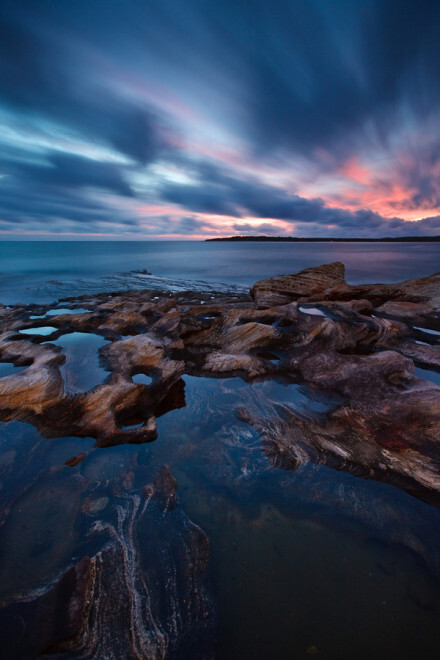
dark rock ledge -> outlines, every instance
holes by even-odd
[[[125,658],[132,660],[143,658],[153,660],[194,658],[198,660],[213,659],[216,634],[216,614],[207,579],[207,566],[209,554],[209,542],[205,533],[187,517],[178,504],[176,493],[176,481],[167,466],[163,466],[142,492],[123,491],[114,499],[113,506],[105,509],[104,516],[95,520],[89,535],[99,548],[93,556],[85,556],[66,572],[53,587],[41,590],[41,595],[10,604],[0,610],[0,632],[2,639],[2,658],[10,660],[41,657],[91,659]]]

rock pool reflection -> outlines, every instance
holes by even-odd
[[[186,378],[186,407],[159,419],[159,439],[148,451],[174,457],[170,465],[180,485],[180,497],[189,515],[206,530],[211,541],[212,561],[220,613],[218,658],[285,658],[306,656],[312,646],[325,657],[388,658],[412,658],[428,653],[434,645],[440,605],[438,556],[440,515],[437,510],[388,485],[362,479],[318,465],[306,464],[295,470],[283,471],[268,463],[256,431],[238,420],[233,410],[252,394],[251,388],[260,387],[268,399],[273,395],[305,410],[310,405],[298,386],[285,387],[271,382],[248,385],[239,379],[221,380]]]
[[[139,373],[132,376],[132,381],[137,384],[149,385],[151,384],[153,379],[149,376],[145,374]]]
[[[66,357],[66,363],[60,367],[61,374],[65,382],[66,389],[72,392],[87,391],[104,381],[109,374],[100,364],[98,350],[108,342],[101,336],[90,333],[73,332],[61,336],[56,340],[49,343],[61,346]]]
[[[440,372],[419,367],[415,367],[415,372],[418,377],[423,380],[427,380],[435,384],[440,387]]]
[[[49,310],[45,315],[46,316],[56,316],[60,315],[84,313],[90,312],[90,310],[86,308],[78,307],[76,308],[57,308]]]
[[[427,657],[437,638],[440,607],[439,582],[440,513],[436,509],[391,486],[362,479],[324,466],[305,462],[296,469],[281,469],[270,462],[258,431],[237,416],[240,407],[255,400],[271,405],[288,406],[307,419],[324,415],[340,402],[299,385],[270,381],[247,383],[239,378],[213,379],[183,376],[185,406],[168,410],[158,418],[158,441],[144,445],[124,445],[94,450],[92,438],[43,439],[29,425],[13,422],[0,426],[0,472],[4,525],[0,528],[2,603],[43,591],[69,567],[86,555],[91,557],[101,548],[107,527],[117,530],[118,515],[134,515],[140,492],[150,493],[152,477],[166,463],[179,484],[178,497],[189,518],[209,535],[213,592],[218,604],[219,628],[216,658],[284,659],[317,652],[324,657],[391,658]],[[133,549],[140,554],[154,530],[166,519],[159,509],[145,528],[140,526],[134,547],[129,544],[129,521],[139,519],[127,517],[119,533],[121,557],[114,555],[115,567],[127,559],[132,569],[141,566]],[[172,510],[166,520],[166,533],[155,540],[159,545],[195,528]],[[85,457],[72,467],[64,465],[66,459],[82,451]],[[122,574],[115,583],[123,590],[137,583],[125,583]]]
[[[14,363],[0,362],[0,378],[12,375],[16,375],[17,374],[24,370],[27,367],[23,367],[15,366]]]
[[[57,328],[50,326],[39,326],[41,327],[36,327],[24,329],[18,331],[22,334],[40,336],[47,336],[57,331]]]

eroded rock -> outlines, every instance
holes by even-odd
[[[440,487],[435,459],[439,434],[439,389],[435,384],[415,377],[414,365],[436,370],[440,365],[440,274],[394,284],[350,285],[344,281],[344,266],[339,262],[256,283],[251,292],[258,309],[252,308],[246,296],[214,296],[202,305],[201,295],[183,294],[178,298],[142,291],[69,299],[68,305],[81,305],[87,312],[50,316],[58,338],[65,332],[92,332],[106,338],[108,342],[100,351],[101,361],[110,374],[106,382],[83,394],[66,392],[59,368],[64,359],[61,349],[37,336],[21,337],[18,331],[24,327],[37,327],[39,320],[30,320],[31,307],[17,306],[0,318],[0,359],[28,367],[23,372],[0,379],[0,419],[17,419],[33,423],[43,435],[94,436],[98,446],[152,441],[156,436],[156,417],[185,404],[182,375],[207,376],[239,376],[248,381],[260,378],[280,378],[304,383],[323,392],[342,396],[342,402],[319,428],[290,418],[289,424],[309,439],[299,442],[296,431],[291,434],[292,461],[296,461],[294,446],[307,446],[308,460],[325,460],[329,455],[348,456],[346,463],[359,464],[362,472],[389,475],[438,492]],[[147,385],[132,382],[136,373],[152,379]],[[362,452],[352,449],[362,444]],[[404,432],[391,430],[403,426]]]
[[[142,492],[124,491],[108,507],[108,502],[89,503],[87,514],[103,515],[93,522],[90,535],[101,539],[101,549],[91,557],[84,557],[66,572],[57,584],[38,597],[9,605],[0,611],[0,629],[2,633],[2,657],[9,660],[27,657],[48,657],[107,658],[141,658],[159,660],[166,658],[213,658],[216,632],[216,615],[207,580],[207,566],[209,555],[209,542],[203,531],[189,519],[178,505],[176,494],[176,482],[168,467],[164,466],[155,477],[153,487]]]

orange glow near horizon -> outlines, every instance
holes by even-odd
[[[408,208],[408,204],[411,197],[410,191],[399,184],[390,182],[388,185],[381,185],[369,187],[362,191],[356,190],[345,190],[343,194],[331,195],[323,195],[323,199],[328,207],[335,208],[339,208],[355,212],[361,209],[367,209],[379,214],[385,218],[390,218],[398,217],[405,221],[410,221],[419,220],[423,218],[436,216],[440,214],[440,210],[438,207],[426,208]]]
[[[412,186],[405,182],[403,173],[413,171],[414,163],[407,154],[399,153],[393,161],[380,161],[375,167],[363,164],[358,158],[351,157],[336,171],[318,178],[310,184],[305,183],[299,191],[299,195],[308,199],[320,197],[329,208],[337,208],[355,212],[361,210],[370,210],[388,219],[397,217],[409,222],[440,215],[440,208],[434,205],[430,205],[426,202],[419,206],[413,202],[418,192],[417,188]],[[431,167],[428,175],[435,180],[436,175],[440,180],[440,165]]]

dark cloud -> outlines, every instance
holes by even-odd
[[[190,216],[179,219],[177,222],[175,221],[170,225],[168,220],[168,226],[164,229],[172,232],[170,233],[181,235],[189,235],[201,233],[207,230],[214,230],[217,228],[213,224]]]
[[[429,217],[424,218],[420,220],[412,222],[411,225],[416,230],[416,234],[420,232],[422,234],[426,233],[429,235],[430,232],[440,230],[440,214],[439,216]]]
[[[119,224],[131,231],[137,227],[138,219],[132,214],[122,212],[115,207],[114,201],[122,195],[131,196],[131,192],[119,173],[107,164],[96,163],[87,159],[54,154],[52,163],[38,166],[27,163],[1,163],[1,168],[9,174],[0,178],[0,217],[4,228],[13,231],[18,227],[34,230],[54,232],[65,231],[93,233],[101,223],[114,226],[115,232],[120,232]]]
[[[381,227],[386,221],[383,217],[372,211],[362,209],[355,212],[326,206],[325,201],[319,198],[310,199],[287,193],[283,190],[252,180],[243,180],[232,177],[211,165],[201,164],[197,170],[199,182],[191,185],[177,184],[169,184],[162,187],[162,196],[165,201],[177,203],[188,210],[195,210],[236,217],[249,216],[282,220],[291,223],[311,223],[323,225],[337,225],[340,229],[349,228],[373,229]]]
[[[280,220],[288,233],[293,226],[351,235],[438,231],[436,215],[408,226],[399,218],[387,219],[369,209],[330,208],[320,196],[310,199],[250,177],[232,164],[230,171],[184,155],[186,132],[210,151],[210,136],[239,145],[244,155],[256,165],[304,161],[318,174],[335,170],[350,157],[380,149],[394,157],[398,148],[405,149],[406,159],[392,165],[390,175],[409,195],[395,207],[431,212],[440,206],[440,148],[437,136],[419,143],[416,136],[431,131],[436,136],[440,105],[440,5],[437,1],[381,0],[323,2],[319,0],[250,0],[207,3],[203,0],[132,0],[124,5],[120,0],[60,2],[49,0],[3,0],[0,10],[0,111],[23,126],[52,133],[62,130],[65,142],[81,139],[90,149],[93,159],[70,154],[68,145],[57,151],[54,146],[29,142],[19,155],[13,139],[0,135],[0,147],[3,159],[0,183],[1,216],[11,222],[65,221],[95,227],[97,222],[119,223],[132,231],[138,230],[138,216],[130,210],[129,203],[173,204],[186,215],[179,220],[171,214],[151,221],[151,227],[171,235],[215,231],[215,224],[206,223],[190,214],[212,214],[236,218],[235,231],[255,231],[245,217]],[[193,184],[149,180],[145,168],[164,163],[189,171]],[[120,210],[88,193],[92,188],[126,200],[127,212]],[[268,222],[260,226],[260,231],[280,233],[280,229]],[[108,147],[114,153],[96,156],[96,147]],[[135,178],[144,176],[145,183],[136,187]]]
[[[244,235],[265,235],[282,236],[287,234],[287,232],[282,230],[278,227],[272,224],[268,223],[262,223],[257,226],[252,225],[248,223],[235,223],[232,228],[237,232]]]
[[[112,77],[131,70],[145,80],[169,85],[176,93],[184,92],[201,101],[215,115],[245,134],[256,151],[269,153],[276,149],[311,150],[322,147],[345,152],[354,137],[385,139],[402,109],[421,119],[434,111],[433,102],[439,103],[440,44],[436,34],[440,18],[440,4],[432,0],[372,0],[360,3],[344,0],[324,3],[319,0],[278,0],[275,8],[264,0],[212,3],[190,0],[183,7],[179,0],[153,0],[148,3],[133,0],[126,8],[115,0],[108,0],[105,5],[78,0],[74,3],[55,3],[44,0],[37,2],[6,2],[0,34],[2,96],[16,106],[36,108],[59,117],[68,113],[69,120],[108,140],[118,149],[145,163],[158,149],[153,118],[142,108],[110,92]]]
[[[410,0],[388,0],[356,4],[349,0],[330,3],[280,0],[274,12],[265,2],[256,2],[261,14],[257,29],[262,40],[249,41],[250,96],[247,108],[248,126],[252,129],[255,146],[264,152],[280,149],[301,152],[326,149],[343,159],[355,147],[372,141],[387,142],[402,119],[402,114],[423,121],[439,104],[440,44],[436,34],[440,18],[440,6],[438,2],[426,0],[416,4]]]
[[[133,192],[123,177],[120,166],[111,163],[97,161],[84,157],[62,154],[51,154],[48,166],[40,166],[25,164],[21,165],[21,171],[24,177],[40,183],[62,187],[94,187],[106,189],[118,194],[126,196],[133,196]]]
[[[210,183],[205,183],[202,185],[193,185],[169,184],[162,187],[162,197],[164,201],[174,203],[194,212],[206,213],[210,214],[239,216],[238,212],[235,208],[233,201],[228,199],[228,191],[225,187]]]
[[[92,142],[101,141],[141,163],[150,162],[156,158],[160,150],[160,138],[156,128],[154,115],[147,106],[129,100],[111,90],[111,71],[106,77],[80,38],[74,40],[38,20],[33,21],[31,12],[27,13],[22,5],[6,3],[0,18],[0,101],[7,108],[26,114],[31,113],[64,124],[89,137]],[[11,11],[6,11],[8,5]]]
[[[267,218],[284,221],[284,229],[270,223],[262,223],[257,226],[245,222],[232,224],[232,228],[239,233],[281,235],[292,232],[292,226],[304,233],[337,236],[381,236],[409,234],[420,235],[424,232],[430,234],[436,231],[440,226],[439,218],[433,217],[409,223],[398,217],[388,218],[368,209],[361,209],[354,211],[327,206],[324,200],[318,198],[310,199],[286,192],[273,186],[264,185],[254,180],[240,180],[231,176],[210,164],[200,163],[196,170],[199,182],[191,185],[171,184],[163,187],[162,194],[164,200],[173,201],[188,210],[207,210],[206,200],[218,199],[212,207],[216,206],[216,213],[234,217],[246,217]]]

